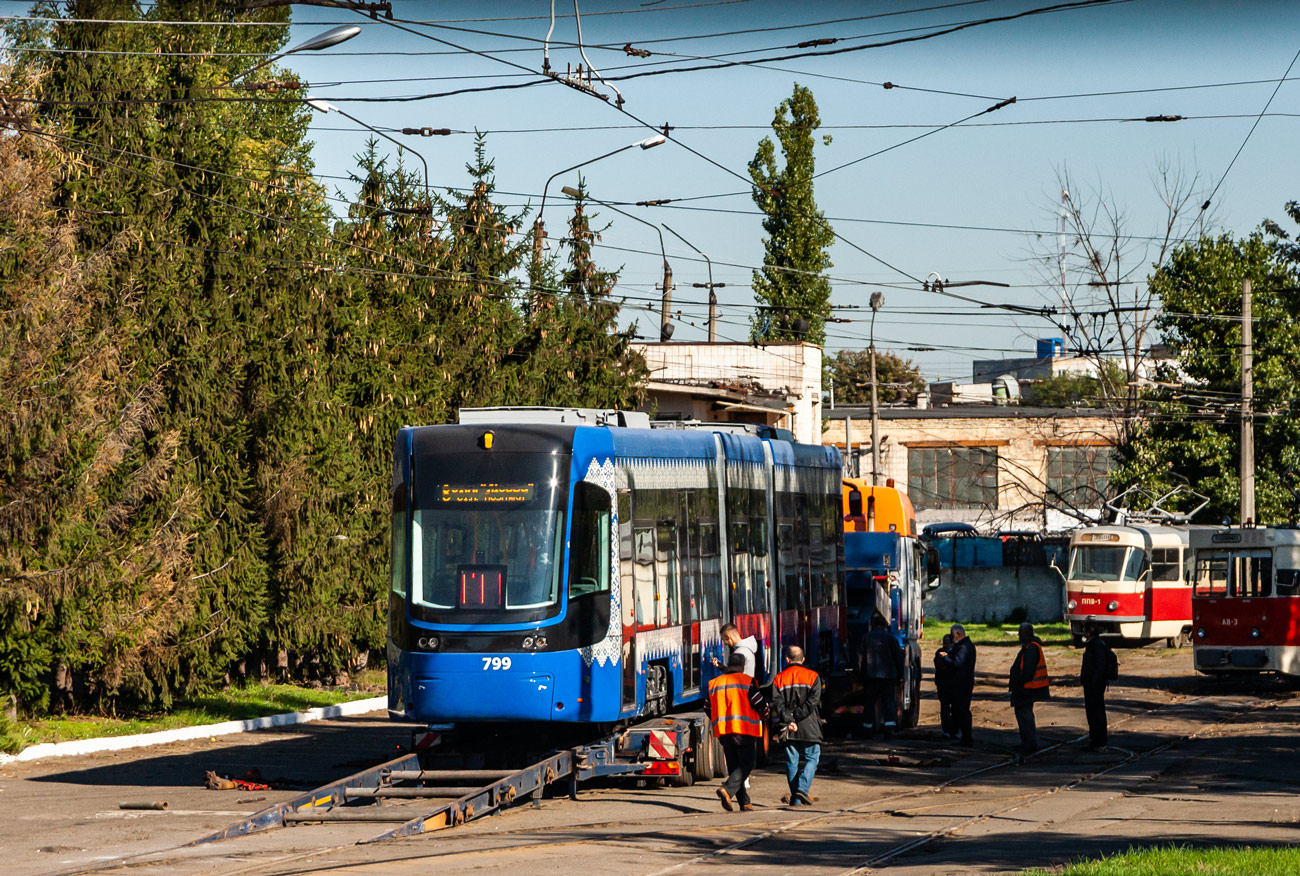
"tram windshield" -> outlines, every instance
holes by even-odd
[[[1273,556],[1269,550],[1244,550],[1240,551],[1200,551],[1196,558],[1194,594],[1200,596],[1221,596],[1254,598],[1271,596],[1273,592]],[[1289,585],[1294,573],[1285,569],[1286,575],[1279,574],[1279,590]]]
[[[558,613],[568,487],[569,457],[558,454],[491,453],[474,459],[416,459],[411,547],[412,613],[424,620],[453,623],[528,622],[542,619]]]
[[[1147,554],[1143,549],[1123,546],[1081,545],[1071,548],[1069,579],[1110,582],[1119,581],[1137,581],[1142,579],[1147,569]]]

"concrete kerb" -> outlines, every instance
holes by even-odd
[[[234,720],[207,725],[186,727],[150,733],[31,745],[15,755],[0,754],[0,765],[44,759],[122,750],[293,725],[326,719],[362,714],[387,708],[388,700],[387,695],[295,712],[244,720]]]

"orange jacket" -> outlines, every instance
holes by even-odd
[[[728,734],[745,735],[758,737],[763,735],[763,719],[750,704],[749,693],[753,679],[742,671],[720,675],[709,683],[709,708],[715,735],[720,736]]]
[[[1038,639],[1032,639],[1023,644],[1022,648],[1012,666],[1010,681],[1012,703],[1045,699],[1050,696],[1050,679],[1047,671],[1044,651]]]

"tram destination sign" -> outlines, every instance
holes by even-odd
[[[473,503],[496,504],[512,504],[532,501],[536,495],[536,483],[518,483],[506,484],[491,483],[489,484],[441,484],[439,490],[440,502],[450,504],[469,504]]]

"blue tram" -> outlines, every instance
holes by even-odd
[[[571,409],[505,408],[462,410],[459,425],[401,428],[395,444],[388,642],[389,713],[397,719],[427,723],[532,722],[615,723],[700,704],[724,654],[719,628],[729,620],[760,642],[758,675],[769,679],[778,671],[781,645],[803,645],[808,664],[828,672],[840,668],[847,620],[844,606],[840,458],[836,448],[797,444],[786,431],[722,423],[652,428],[645,414]]]

